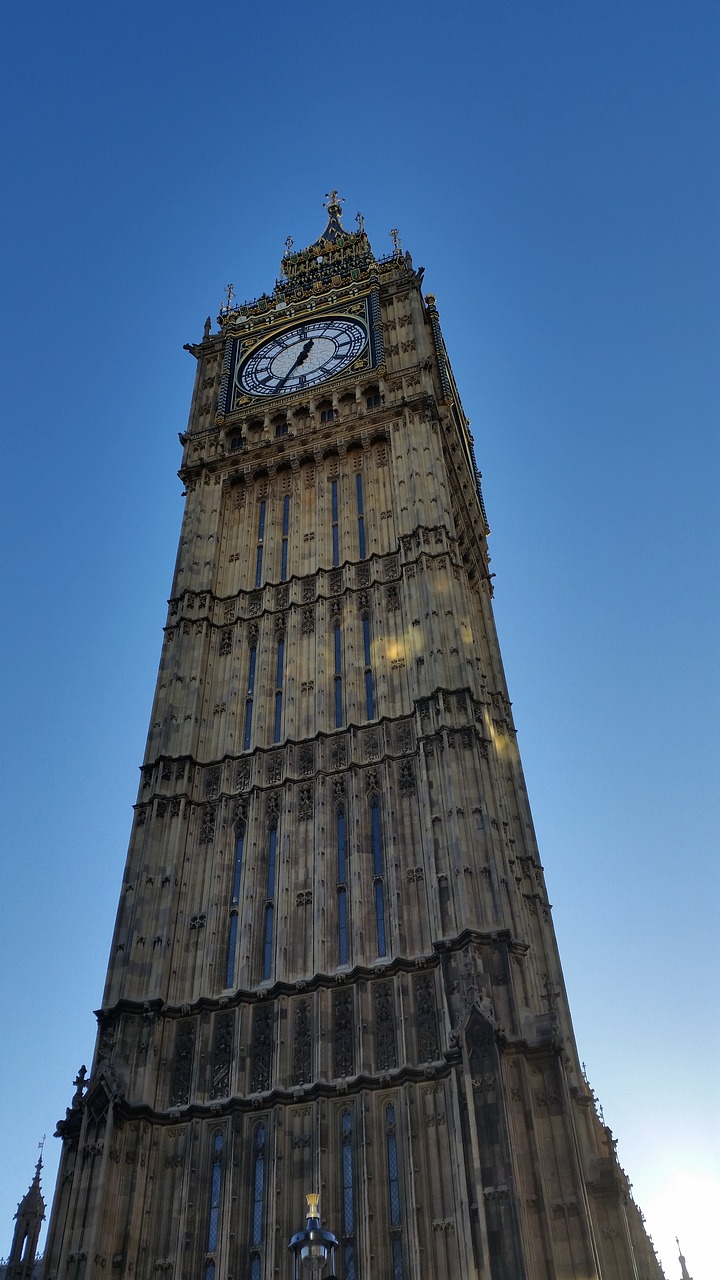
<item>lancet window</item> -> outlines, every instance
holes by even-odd
[[[343,685],[342,662],[342,636],[340,622],[336,621],[333,628],[334,670],[334,694],[335,716],[335,728],[343,727]]]
[[[385,1110],[389,1200],[390,1210],[390,1232],[393,1280],[404,1280],[404,1273],[401,1234],[402,1221],[395,1109],[390,1103]]]
[[[261,1124],[255,1129],[253,1160],[253,1195],[251,1245],[251,1267],[250,1274],[251,1280],[261,1280],[261,1247],[263,1243],[265,1211],[265,1190],[266,1176],[265,1141],[266,1135],[265,1126]]]
[[[289,536],[290,510],[290,495],[286,494],[283,499],[282,533],[281,554],[281,569],[280,578],[281,582],[286,582],[288,574],[288,558]]]
[[[263,980],[269,979],[272,973],[273,945],[277,869],[277,820],[273,815],[269,832],[268,843],[268,855],[263,945]]]
[[[243,750],[249,750],[251,742],[252,722],[257,652],[257,636],[251,638],[251,646],[249,652],[249,659],[245,709],[245,715],[243,739]]]
[[[285,637],[282,632],[277,639],[276,662],[276,681],[274,711],[274,729],[273,742],[279,742],[281,737],[284,669]]]
[[[375,705],[374,684],[372,664],[371,633],[371,627],[369,615],[365,613],[362,618],[364,665],[365,697],[366,703],[366,715],[368,720],[375,719]]]
[[[354,1176],[353,1139],[352,1117],[349,1110],[344,1110],[341,1117],[341,1155],[342,1177],[342,1247],[344,1267],[343,1273],[346,1280],[356,1280],[355,1237]]]
[[[374,795],[371,800],[370,808],[371,830],[371,845],[373,865],[373,877],[378,957],[387,955],[385,918],[384,856],[379,796]]]
[[[216,1266],[214,1255],[217,1248],[222,1179],[223,1135],[222,1130],[218,1130],[213,1134],[212,1147],[212,1159],[210,1185],[210,1203],[208,1219],[206,1261],[204,1276],[204,1280],[215,1280]]]
[[[266,512],[267,502],[263,499],[259,505],[258,528],[256,555],[255,587],[258,588],[262,585],[262,570],[265,530]]]
[[[363,500],[363,483],[361,474],[356,474],[356,494],[357,514],[359,559],[366,559],[366,543]]]
[[[332,539],[332,563],[333,567],[338,567],[340,554],[339,547],[339,482],[336,478],[331,481],[331,517]]]
[[[237,828],[233,879],[229,918],[227,962],[226,969],[226,987],[232,987],[235,971],[240,891],[245,835],[245,829],[243,825]]]
[[[337,873],[338,883],[338,950],[339,964],[343,965],[348,963],[349,952],[348,943],[348,899],[347,876],[347,844],[346,815],[344,805],[339,805],[336,814]]]

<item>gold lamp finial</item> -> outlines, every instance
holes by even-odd
[[[318,1193],[310,1193],[306,1195],[306,1200],[308,1208],[306,1215],[307,1219],[315,1218],[315,1219],[319,1218],[319,1201],[320,1197]]]

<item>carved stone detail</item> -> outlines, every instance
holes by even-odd
[[[262,1092],[270,1089],[273,1044],[273,1006],[266,1004],[255,1008],[253,1020],[253,1030],[251,1054],[251,1091],[256,1092]]]
[[[170,1097],[170,1106],[184,1106],[189,1102],[194,1053],[195,1033],[195,1023],[188,1021],[179,1023],[177,1027]]]
[[[440,1056],[435,989],[433,974],[428,973],[415,977],[414,984],[418,1062],[429,1062],[438,1060]]]
[[[283,756],[281,752],[276,752],[269,756],[267,762],[267,770],[266,775],[268,784],[276,784],[281,780],[283,772]]]
[[[215,1021],[210,1095],[212,1099],[229,1097],[230,1092],[230,1074],[233,1040],[233,1013],[227,1012],[217,1016]]]
[[[373,994],[374,1017],[375,1059],[376,1070],[382,1072],[397,1066],[397,1050],[395,1026],[395,1015],[392,982],[376,982]]]
[[[343,990],[334,994],[333,1003],[333,1071],[336,1078],[350,1077],[355,1074],[354,1057],[354,1037],[353,996],[351,990]]]
[[[414,762],[410,760],[400,761],[399,772],[399,785],[401,794],[407,796],[411,796],[416,794],[416,782]]]
[[[304,785],[300,787],[298,806],[298,817],[300,821],[305,821],[311,819],[314,814],[314,797],[312,785]]]
[[[209,803],[203,806],[199,839],[200,845],[210,843],[214,840],[217,809],[217,804]]]
[[[312,1047],[311,1028],[310,1003],[306,998],[297,1002],[295,1009],[293,1045],[293,1067],[292,1082],[294,1086],[311,1082],[312,1074],[311,1051]]]

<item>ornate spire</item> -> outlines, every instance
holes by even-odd
[[[45,1140],[44,1136],[39,1144],[40,1152],[33,1178],[29,1188],[19,1205],[16,1217],[24,1213],[32,1215],[39,1213],[42,1221],[45,1211],[45,1204],[41,1190],[40,1181],[43,1164],[42,1152]]]
[[[32,1280],[33,1271],[35,1267],[37,1248],[42,1222],[45,1216],[45,1204],[40,1185],[40,1179],[42,1167],[42,1151],[45,1140],[44,1136],[40,1145],[41,1152],[30,1187],[20,1202],[15,1216],[16,1224],[5,1275],[7,1280]]]
[[[332,244],[350,234],[343,226],[341,221],[342,215],[342,203],[344,203],[344,197],[340,197],[337,190],[333,189],[327,194],[323,203],[328,215],[328,223],[318,243],[325,242]]]
[[[678,1238],[676,1236],[676,1242],[679,1252],[679,1259],[681,1267],[682,1280],[692,1280],[687,1269],[686,1261],[683,1255]]]

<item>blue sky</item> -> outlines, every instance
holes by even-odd
[[[273,285],[286,235],[308,244],[323,227],[322,197],[334,185],[346,198],[346,222],[361,209],[376,253],[388,252],[394,225],[437,296],[446,342],[475,437],[492,532],[498,626],[581,1054],[670,1278],[679,1274],[674,1238],[679,1233],[693,1280],[713,1280],[718,1192],[718,673],[718,186],[720,9],[694,0],[480,0],[472,4],[289,4],[198,6],[185,1],[40,3],[6,9],[1,60],[7,198],[2,216],[4,443],[1,508],[6,562],[1,668],[4,680],[2,879],[5,907],[0,956],[4,1025],[0,1106],[0,1254],[8,1251],[16,1205],[32,1177],[38,1139],[47,1131],[45,1193],[51,1198],[58,1143],[50,1136],[71,1097],[74,1072],[90,1057],[157,665],[181,513],[178,432],[185,428],[194,366],[182,344],[197,339],[230,279],[242,299]]]

